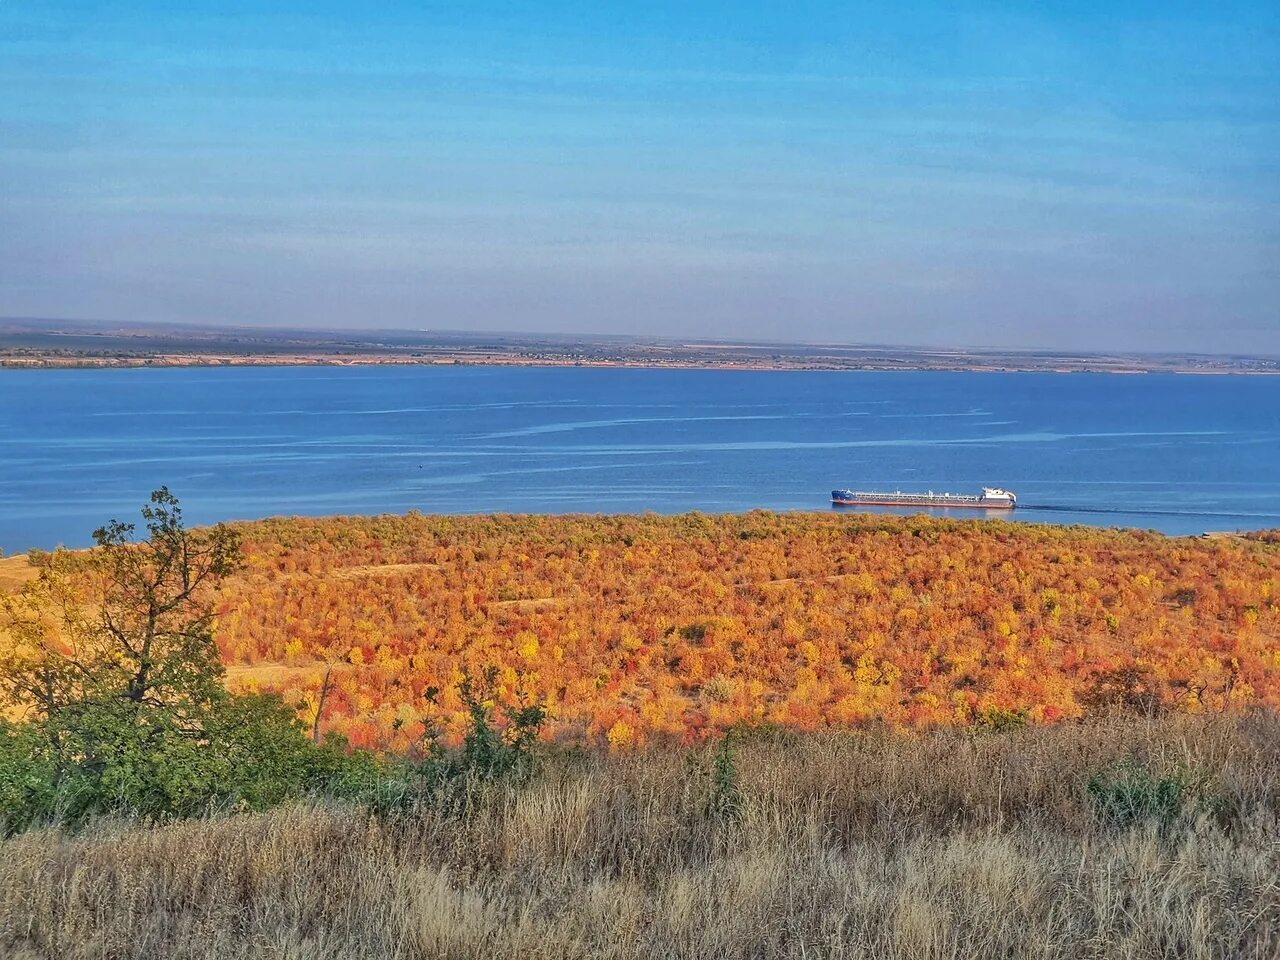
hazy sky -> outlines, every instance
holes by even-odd
[[[972,3],[714,2],[448,3],[274,2],[64,3],[0,0],[0,315],[290,325],[617,332],[691,336],[1049,347],[1280,352],[1280,3]]]

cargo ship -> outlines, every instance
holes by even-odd
[[[991,509],[1015,509],[1018,500],[1014,493],[998,488],[984,487],[980,494],[972,495],[945,493],[915,493],[899,491],[889,492],[866,492],[841,489],[832,490],[832,504],[840,506],[891,506],[956,507]]]

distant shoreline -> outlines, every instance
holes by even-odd
[[[993,363],[947,364],[920,362],[907,358],[897,363],[818,361],[743,362],[732,360],[642,360],[526,358],[500,355],[457,357],[441,356],[408,358],[398,355],[302,355],[285,357],[269,355],[161,355],[129,357],[10,355],[0,353],[0,370],[167,369],[245,367],[531,367],[554,368],[722,370],[754,372],[958,372],[981,373],[1103,373],[1119,375],[1174,374],[1209,376],[1280,376],[1280,369],[1248,369],[1224,365],[1210,368],[1170,365],[1117,367],[1098,362],[1082,361],[1074,365],[1048,366],[1035,364]]]
[[[81,321],[0,319],[0,369],[112,369],[253,366],[495,366],[776,371],[914,371],[1091,373],[1280,374],[1280,357],[1165,353],[1085,352],[980,348],[933,348],[887,345],[722,342],[641,337],[435,331],[333,331],[226,327],[215,328],[145,325],[112,326]]]

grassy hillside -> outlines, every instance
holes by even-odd
[[[228,697],[219,688],[208,632],[195,634],[205,680],[175,711],[207,704],[170,736],[161,707],[93,713],[111,677],[39,727],[8,728],[0,793],[0,957],[35,958],[437,957],[1269,958],[1280,954],[1280,549],[1261,538],[1175,539],[1147,533],[801,513],[711,517],[377,517],[244,524],[228,553],[245,563],[211,598],[231,687],[278,689],[302,712],[306,734],[270,699]],[[18,633],[59,666],[59,623],[72,623],[103,572],[87,575],[83,557],[60,556],[71,621],[39,606]],[[308,735],[317,726],[392,754],[315,747]],[[546,703],[550,743],[533,744],[540,712],[490,711],[491,703]],[[163,539],[96,558],[113,558],[129,576]],[[474,725],[462,750],[446,751],[434,734],[455,732],[469,709]],[[83,668],[114,670],[114,647]],[[30,572],[8,564],[9,590]]]
[[[528,784],[484,790],[468,808],[429,806],[386,821],[336,804],[290,806],[270,812],[148,828],[101,821],[76,835],[36,830],[0,843],[0,955],[16,960],[98,958],[369,958],[817,958],[1270,958],[1280,955],[1280,724],[1270,711],[1231,716],[1102,721],[998,732],[776,734],[742,743],[728,765],[709,748],[553,755]]]

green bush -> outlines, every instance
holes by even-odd
[[[347,751],[343,743],[312,744],[292,710],[274,695],[227,696],[207,714],[198,734],[151,718],[144,726],[110,708],[82,712],[75,723],[58,728],[58,751],[51,745],[47,727],[41,723],[0,724],[0,823],[8,833],[41,822],[77,823],[93,815],[119,812],[156,821],[228,810],[262,810],[302,795],[323,794],[363,801],[376,791],[381,773],[377,759],[368,753]]]
[[[1187,771],[1179,770],[1161,775],[1135,760],[1129,759],[1109,767],[1090,778],[1087,784],[1087,792],[1095,813],[1103,822],[1118,826],[1127,826],[1152,821],[1161,826],[1170,826],[1180,817],[1195,793],[1196,783]]]
[[[495,785],[519,784],[534,773],[539,736],[548,714],[543,705],[520,702],[495,708],[497,668],[489,668],[477,675],[465,672],[458,691],[470,721],[460,749],[447,749],[429,724],[419,759],[384,759],[378,763],[356,793],[347,796],[367,805],[376,815],[401,814],[421,805],[443,806],[462,812]],[[430,689],[426,698],[432,702],[439,691]]]
[[[712,762],[710,790],[705,810],[710,818],[726,822],[734,822],[741,818],[743,801],[732,742],[732,733],[727,731],[715,752]]]
[[[1023,729],[1029,725],[1028,711],[991,708],[979,712],[975,719],[975,723],[978,728],[994,732],[1008,732]]]
[[[56,803],[55,768],[52,748],[42,730],[31,724],[16,725],[0,720],[0,835],[13,832],[50,817]]]

